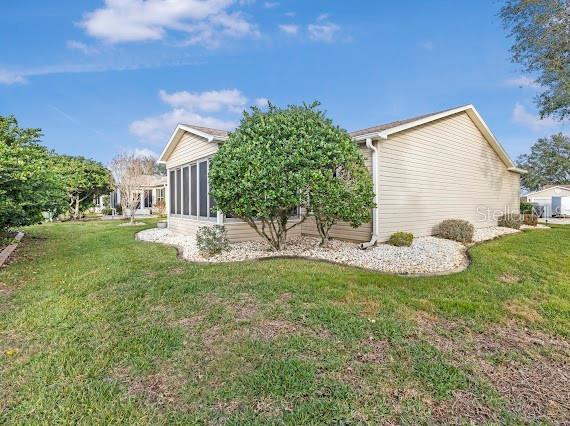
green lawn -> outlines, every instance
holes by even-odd
[[[469,422],[521,423],[533,421],[554,423],[570,419],[570,226],[523,232],[471,248],[472,264],[465,272],[448,276],[419,278],[391,276],[323,263],[289,259],[218,265],[196,265],[177,259],[175,248],[134,241],[135,229],[105,221],[32,226],[14,262],[0,271],[0,423],[95,423],[301,424],[325,424]]]

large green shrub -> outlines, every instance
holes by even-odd
[[[199,227],[196,233],[196,240],[197,246],[201,253],[208,256],[216,255],[229,248],[229,242],[226,235],[225,227],[220,225],[215,225],[211,226],[203,226]]]
[[[470,222],[465,220],[455,219],[449,219],[441,222],[438,227],[438,235],[443,238],[465,243],[473,241],[474,227]]]
[[[408,247],[412,245],[413,239],[414,238],[412,233],[404,232],[395,232],[397,233],[393,233],[387,243],[390,245],[395,246],[401,247],[404,246]]]
[[[55,216],[63,212],[67,207],[65,186],[61,177],[55,169],[56,155],[40,144],[41,129],[20,128],[14,116],[0,117],[0,231],[41,222],[45,211],[51,216]]]
[[[520,214],[514,213],[509,213],[503,215],[499,217],[498,221],[498,225],[502,227],[506,227],[514,229],[520,229],[521,226],[523,222],[523,220]]]
[[[226,214],[241,218],[247,223],[275,249],[279,250],[285,245],[287,232],[304,221],[314,205],[317,221],[323,219],[321,232],[328,236],[328,229],[340,218],[345,218],[357,225],[367,220],[373,197],[370,177],[362,173],[363,161],[348,133],[334,125],[318,108],[318,102],[311,105],[293,106],[283,109],[270,104],[266,112],[254,107],[250,113],[245,112],[240,125],[229,137],[212,159],[209,172],[210,190],[218,209]],[[351,174],[347,183],[334,173],[338,170],[349,170]],[[301,217],[290,220],[291,211],[300,211]],[[341,195],[343,199],[340,205],[332,206]]]

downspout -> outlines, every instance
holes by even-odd
[[[371,150],[372,154],[372,175],[375,207],[372,210],[372,233],[371,240],[360,244],[360,248],[364,250],[375,245],[378,240],[378,190],[377,186],[378,164],[378,152],[376,147],[374,146],[372,138],[366,138],[366,146]]]

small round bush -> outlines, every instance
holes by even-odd
[[[196,240],[199,251],[203,254],[210,256],[216,255],[229,248],[229,242],[226,235],[225,227],[220,225],[215,225],[211,226],[202,226],[198,228],[196,235]]]
[[[401,247],[403,246],[408,247],[412,245],[413,239],[414,238],[412,233],[404,232],[397,232],[393,234],[392,234],[388,242],[389,245]]]
[[[438,233],[440,237],[451,240],[465,243],[473,241],[474,227],[470,222],[465,220],[455,219],[449,219],[441,222],[438,227]]]
[[[524,214],[523,217],[523,221],[525,225],[533,226],[537,226],[538,224],[538,216],[534,214],[530,213],[532,214]]]
[[[502,227],[506,227],[514,229],[519,229],[523,222],[523,220],[520,214],[512,213],[508,213],[510,214],[505,214],[498,218],[498,225]]]
[[[101,210],[102,215],[112,215],[112,209],[108,207],[106,207],[102,209]]]
[[[534,209],[533,204],[531,203],[525,202],[521,202],[520,205],[520,212],[526,214],[532,214]]]

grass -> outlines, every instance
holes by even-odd
[[[94,221],[78,223],[50,224],[30,228],[14,262],[0,272],[0,423],[92,423],[279,424],[485,422],[559,422],[570,417],[567,382],[570,372],[570,226],[509,235],[471,248],[472,266],[460,274],[420,278],[393,276],[323,263],[289,259],[201,266],[177,259],[175,248],[134,241],[133,234],[143,228],[118,227],[116,222]]]

